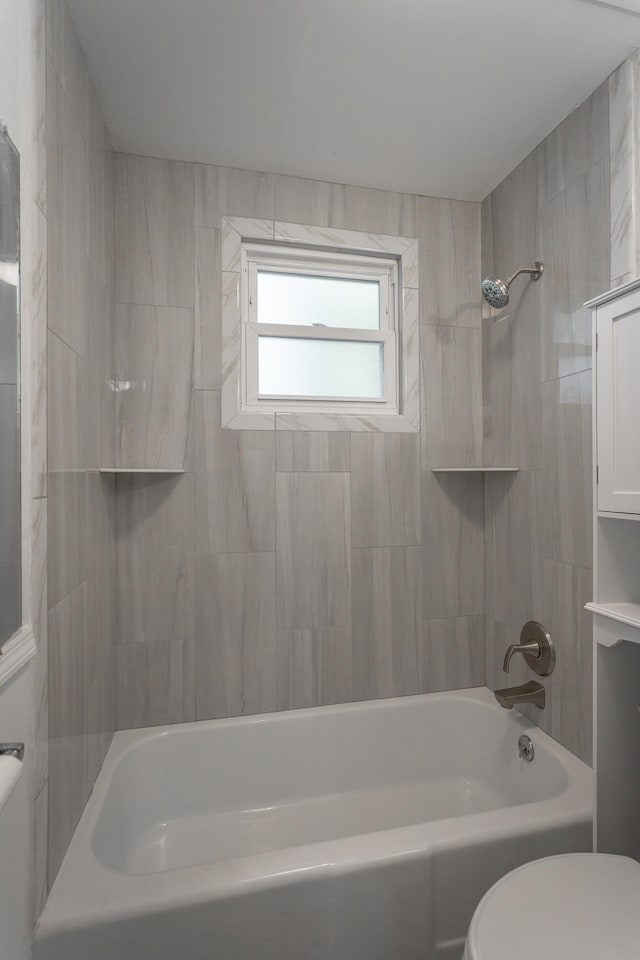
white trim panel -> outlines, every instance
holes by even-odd
[[[15,633],[12,638],[3,645],[0,660],[0,688],[9,680],[36,655],[36,645],[32,627],[25,624],[20,630]]]

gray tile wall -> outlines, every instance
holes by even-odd
[[[35,259],[25,300],[31,336],[31,492],[32,611],[35,636],[34,911],[39,914],[116,725],[127,727],[482,684],[502,684],[502,651],[530,615],[546,621],[558,641],[558,669],[547,682],[551,700],[541,724],[586,760],[590,755],[590,625],[581,608],[590,595],[590,321],[581,303],[608,285],[608,116],[604,88],[570,116],[483,204],[462,203],[245,171],[113,155],[64,0],[39,0],[33,41],[36,49],[35,190],[30,207]],[[224,434],[219,428],[220,354],[220,218],[222,214],[270,218],[419,237],[421,246],[421,347],[422,434],[419,438],[326,433]],[[482,273],[507,271],[541,254],[547,269],[539,287],[516,286],[509,313],[497,325],[482,317],[478,294],[482,245]],[[516,462],[526,469],[516,477],[433,476],[432,465],[482,463],[482,433],[488,462]],[[181,478],[122,477],[116,482],[96,472],[123,454],[121,462],[187,465]],[[108,378],[133,379],[149,374],[161,388],[150,403],[104,390]],[[118,269],[114,267],[114,209],[117,213]],[[156,344],[161,360],[155,367],[146,343]],[[290,518],[276,539],[277,517]],[[515,664],[513,682],[525,679]]]
[[[32,201],[29,207],[32,218],[32,258],[30,282],[23,285],[22,308],[27,304],[27,315],[21,319],[30,325],[30,375],[27,381],[30,397],[31,511],[31,614],[36,646],[34,669],[34,770],[32,786],[32,907],[34,922],[39,915],[48,891],[48,778],[49,772],[47,554],[48,529],[47,470],[47,301],[48,280],[47,259],[47,191],[46,0],[36,0],[33,38],[34,66],[33,166],[34,176]]]
[[[433,479],[432,465],[480,463],[482,452],[481,314],[479,299],[480,207],[476,204],[429,199],[287,177],[119,155],[116,159],[116,357],[124,358],[115,376],[128,381],[130,369],[155,387],[153,401],[136,403],[124,394],[117,418],[116,445],[131,465],[172,466],[183,454],[187,473],[179,478],[118,478],[118,727],[250,713],[471,685],[484,681],[483,509],[482,482],[478,477]],[[220,224],[222,215],[266,218],[417,237],[421,245],[423,435],[226,431],[220,428]],[[139,336],[138,323],[154,323],[155,334]]]
[[[34,517],[38,527],[33,536],[46,541],[47,575],[42,570],[43,590],[38,596],[39,619],[48,620],[48,648],[38,650],[38,794],[34,803],[36,822],[36,911],[56,874],[115,729],[116,677],[115,636],[116,540],[114,479],[98,474],[98,466],[114,462],[114,410],[108,383],[112,367],[112,333],[114,325],[114,175],[115,159],[81,51],[64,0],[46,0],[46,41],[43,10],[43,46],[46,50],[46,121],[41,120],[46,143],[46,176],[42,186],[40,211],[47,214],[42,229],[43,262],[47,264],[46,338],[44,328],[37,349],[42,368],[35,400],[48,406],[46,454],[42,447],[42,423],[34,426],[35,482],[43,507]]]
[[[578,108],[485,200],[482,210],[482,273],[503,276],[542,257],[545,275],[536,284],[517,279],[508,308],[492,317],[486,308],[483,323],[483,387],[485,456],[488,463],[520,465],[520,474],[487,477],[485,488],[485,595],[488,685],[495,687],[530,680],[530,673],[515,659],[508,678],[500,668],[506,644],[516,641],[526,619],[541,620],[556,640],[558,660],[554,675],[546,681],[548,705],[542,714],[532,708],[529,716],[587,763],[591,761],[592,705],[591,676],[592,652],[591,619],[583,609],[591,594],[592,541],[591,430],[591,317],[581,304],[609,287],[609,154],[608,87],[606,83]]]
[[[48,568],[35,565],[39,646],[35,818],[36,908],[53,880],[114,729],[452,688],[505,681],[499,669],[503,649],[529,617],[542,619],[558,639],[558,665],[541,725],[582,757],[590,759],[590,624],[581,609],[590,592],[590,324],[581,302],[608,284],[608,126],[602,90],[568,119],[481,205],[403,195],[294,178],[113,154],[64,0],[47,3],[46,108],[38,122],[47,160],[34,219],[43,268],[34,277],[34,350],[42,375],[36,378],[33,407],[34,559],[48,555]],[[220,430],[220,217],[227,213],[419,237],[422,428],[420,436],[309,432],[237,433]],[[480,273],[504,273],[539,256],[546,262],[543,282],[516,286],[510,308],[494,323],[483,313],[477,290]],[[96,470],[100,465],[185,466],[184,476],[104,478]],[[521,465],[518,476],[433,475],[432,466],[481,464]],[[109,378],[124,384],[144,380],[154,386],[146,396],[106,389]],[[46,400],[51,415],[45,444]]]

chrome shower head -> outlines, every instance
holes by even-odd
[[[503,309],[509,302],[509,289],[511,284],[516,277],[523,273],[530,274],[533,281],[538,280],[542,274],[544,267],[542,261],[536,261],[533,268],[522,268],[518,270],[505,281],[498,278],[488,277],[482,281],[482,293],[485,300],[493,309]]]
[[[501,309],[507,305],[509,301],[508,285],[498,278],[486,277],[482,283],[482,293],[485,300],[493,309]]]

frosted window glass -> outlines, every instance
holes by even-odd
[[[257,277],[257,318],[259,323],[336,327],[379,330],[380,326],[380,308],[379,283],[375,281],[345,279],[330,277],[305,276],[259,270]]]
[[[259,391],[261,395],[345,398],[381,399],[384,395],[383,345],[379,343],[366,343],[351,341],[312,340],[259,336]]]

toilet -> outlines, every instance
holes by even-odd
[[[588,960],[638,960],[640,956],[640,864],[630,858],[605,854],[565,854],[531,862],[505,875],[485,895],[476,909],[468,933],[463,960]]]

